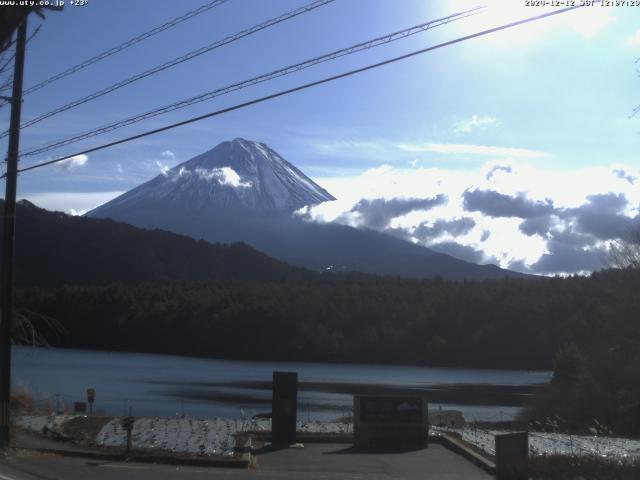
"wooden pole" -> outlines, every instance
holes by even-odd
[[[26,17],[18,28],[15,57],[13,86],[11,102],[10,132],[7,157],[6,186],[3,221],[2,266],[0,289],[0,426],[0,448],[10,447],[10,402],[11,380],[11,341],[13,310],[13,271],[15,228],[15,219],[18,161],[21,115],[22,91],[27,26]]]

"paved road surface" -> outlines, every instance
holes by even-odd
[[[264,480],[280,479],[329,480],[425,479],[436,480],[481,480],[493,478],[466,460],[438,445],[432,445],[426,450],[393,454],[372,454],[354,453],[344,445],[309,444],[303,449],[291,449],[268,452],[258,456],[258,470],[246,470],[194,467],[182,467],[123,462],[104,462],[73,457],[64,457],[24,451],[0,461],[0,480],[110,480],[114,479],[159,480],[247,479]]]

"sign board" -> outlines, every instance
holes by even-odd
[[[382,447],[401,448],[409,446],[426,446],[428,442],[428,405],[426,399],[420,396],[404,395],[397,396],[387,395],[374,396],[370,395],[359,395],[354,397],[354,442],[357,447],[361,448]]]
[[[95,399],[95,389],[91,388],[87,389],[87,402],[90,403],[94,403]]]
[[[74,412],[77,413],[86,413],[86,403],[84,402],[75,402],[74,405]]]
[[[495,435],[496,469],[496,476],[497,480],[528,480],[527,470],[528,456],[528,432],[515,432],[513,433]]]
[[[366,422],[416,423],[422,422],[423,409],[421,397],[361,397],[360,409],[359,413],[361,421]]]
[[[298,377],[296,372],[273,372],[272,395],[272,443],[279,445],[290,445],[296,442],[297,397]]]

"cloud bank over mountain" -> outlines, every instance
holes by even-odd
[[[583,273],[607,267],[609,247],[612,241],[627,237],[640,229],[640,193],[637,188],[639,169],[623,165],[616,165],[560,170],[545,169],[513,161],[489,162],[477,170],[449,170],[437,168],[417,168],[407,169],[386,165],[368,170],[361,175],[349,178],[321,178],[317,181],[334,193],[339,201],[322,204],[305,210],[305,216],[319,222],[333,221],[348,225],[382,231],[473,263],[494,263],[509,269],[545,275]]]
[[[510,159],[490,161],[479,167],[466,166],[458,156],[454,167],[426,167],[428,157],[419,157],[422,146],[416,149],[416,160],[395,162],[368,169],[356,176],[337,171],[335,177],[315,177],[316,184],[335,194],[338,200],[325,201],[334,197],[318,196],[322,204],[303,208],[297,213],[303,220],[322,223],[333,222],[366,230],[376,230],[470,262],[496,265],[521,272],[550,275],[588,272],[607,267],[609,244],[640,229],[640,193],[637,189],[640,169],[622,164],[586,167],[556,166],[545,159],[544,167],[536,160],[548,154],[513,156],[522,149],[509,148]],[[196,191],[226,187],[225,194],[249,198],[255,183],[247,173],[226,165],[198,166],[191,170],[178,166],[171,168],[159,161],[157,168],[170,185],[187,177],[198,184]],[[100,203],[95,193],[82,204],[75,200],[72,208],[63,208],[64,201],[76,198],[66,194],[49,193],[43,203],[37,195],[26,196],[37,204],[79,214]],[[483,146],[481,157],[495,154],[495,148]],[[380,153],[389,158],[396,158],[392,149]],[[159,154],[170,161],[173,153],[167,150]],[[60,199],[54,206],[53,197]],[[256,198],[255,205],[264,203]],[[298,208],[307,202],[297,202]],[[368,153],[370,144],[363,146]]]

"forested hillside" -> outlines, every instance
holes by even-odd
[[[66,347],[170,353],[220,358],[311,361],[391,363],[481,367],[545,369],[552,367],[554,354],[564,344],[572,342],[588,349],[595,345],[638,345],[640,308],[637,292],[640,285],[640,272],[612,270],[583,277],[473,282],[421,281],[353,274],[315,275],[298,281],[252,282],[219,281],[211,283],[194,283],[166,281],[128,285],[116,284],[102,287],[70,286],[48,290],[32,289],[18,291],[17,304],[19,308],[53,317],[64,326],[64,333],[50,336],[55,345]]]
[[[14,266],[16,283],[20,286],[54,287],[65,284],[86,285],[102,285],[114,282],[132,283],[163,278],[202,281],[225,279],[260,281],[292,280],[310,275],[308,271],[287,265],[264,254],[245,244],[214,244],[165,231],[142,229],[110,220],[77,217],[58,212],[48,211],[22,200],[17,207],[16,230],[16,256]],[[0,200],[0,209],[4,202]]]

